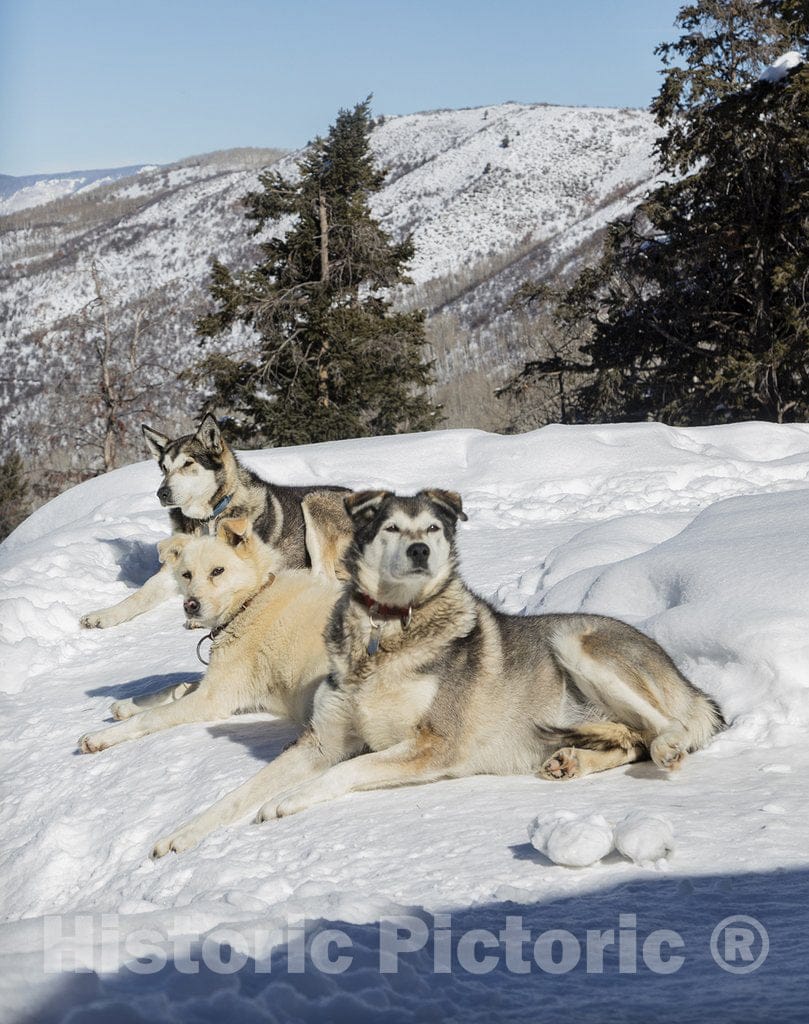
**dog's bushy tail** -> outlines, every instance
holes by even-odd
[[[559,746],[572,746],[577,748],[603,751],[617,749],[629,750],[635,747],[646,747],[646,740],[643,734],[619,722],[607,721],[599,721],[566,728],[557,728],[537,727],[537,733],[544,742]]]

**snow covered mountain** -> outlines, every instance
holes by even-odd
[[[63,172],[62,173],[18,176],[0,174],[0,217],[56,200],[63,197],[80,192],[84,192],[124,177],[129,177],[145,170],[155,169],[155,165],[136,165],[127,167],[99,170]]]
[[[76,740],[104,720],[111,701],[198,676],[197,637],[183,629],[179,599],[114,630],[82,632],[77,617],[88,608],[121,599],[155,570],[155,542],[166,535],[167,520],[154,495],[160,476],[154,461],[134,465],[69,490],[38,511],[0,546],[0,738],[6,778],[0,858],[0,1019],[15,1024],[334,1021],[587,1022],[644,1020],[686,1024],[806,1020],[809,820],[805,810],[809,661],[809,426],[750,423],[679,430],[652,424],[550,428],[514,437],[451,431],[244,454],[249,467],[280,483],[331,482],[408,491],[435,484],[460,489],[470,521],[459,528],[462,574],[479,592],[510,613],[580,610],[621,616],[664,644],[684,673],[719,702],[730,727],[670,777],[646,761],[564,784],[522,777],[476,777],[350,796],[259,827],[244,821],[215,833],[190,852],[150,861],[153,840],[254,773],[295,735],[287,725],[262,715],[178,728],[93,755],[77,755]],[[614,854],[576,870],[551,863],[528,843],[529,824],[560,811],[602,815],[610,829],[632,811],[661,815],[673,830],[673,852],[650,864]]]
[[[412,267],[413,285],[400,296],[402,303],[425,305],[432,315],[434,347],[442,398],[452,391],[458,400],[448,403],[451,425],[485,426],[492,388],[524,360],[532,344],[506,305],[514,290],[527,276],[556,275],[579,255],[606,221],[631,207],[655,175],[652,147],[657,131],[650,115],[642,111],[513,104],[471,109],[439,111],[380,119],[372,138],[379,162],[391,169],[386,186],[374,199],[374,212],[394,236],[413,231],[417,254]],[[128,338],[139,311],[146,311],[153,330],[142,341],[174,369],[186,367],[200,357],[192,323],[205,300],[209,261],[214,254],[231,266],[249,262],[258,240],[247,237],[239,198],[257,185],[258,170],[280,155],[274,151],[235,150],[157,168],[0,219],[0,354],[6,438],[25,450],[31,422],[43,414],[42,394],[66,382],[70,363],[90,349],[76,322],[94,298],[93,266],[103,275],[114,331]],[[463,402],[468,375],[485,375],[487,402]],[[172,389],[172,406],[159,410],[165,422],[195,405],[193,392],[181,397]],[[292,172],[297,156],[284,157],[278,167]],[[232,344],[250,344],[239,336]]]

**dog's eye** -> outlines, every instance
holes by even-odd
[[[182,573],[182,577],[188,580],[192,579],[192,574],[190,571],[186,571]]]
[[[428,526],[427,531],[429,533],[435,532],[439,531],[440,527],[436,524],[433,523]]]
[[[183,465],[181,468],[186,469],[194,465],[194,461],[192,460],[187,460]]]
[[[221,575],[225,571],[224,567],[216,567],[212,569],[211,574],[212,577]]]
[[[399,532],[399,528],[395,524],[391,524],[384,528],[386,532],[397,533]]]

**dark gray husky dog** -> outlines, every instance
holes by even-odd
[[[213,532],[222,518],[245,518],[249,520],[254,534],[277,552],[279,569],[303,568],[312,564],[313,557],[326,572],[334,569],[332,563],[340,553],[332,550],[342,530],[346,545],[350,538],[350,526],[343,510],[340,494],[346,488],[317,486],[299,487],[281,486],[264,481],[240,463],[223,439],[216,419],[208,413],[202,420],[196,433],[171,439],[145,424],[142,429],[149,450],[158,462],[164,478],[156,494],[161,504],[168,509],[173,532],[194,535]],[[114,606],[86,613],[80,620],[84,628],[106,628],[129,620],[149,610],[177,592],[173,572],[165,566],[135,593]],[[313,522],[321,528],[310,533],[319,548],[315,553],[307,548],[307,524]],[[333,541],[328,550],[322,550],[324,537]]]
[[[426,490],[408,498],[381,491],[355,493],[344,498],[353,523],[353,543],[345,560],[350,578],[334,609],[326,635],[331,674],[316,693],[311,724],[296,743],[254,778],[155,846],[154,855],[187,848],[213,828],[261,806],[258,821],[290,814],[350,792],[480,774],[536,774],[547,780],[571,779],[649,757],[663,770],[678,769],[687,753],[703,747],[724,723],[718,707],[683,677],[659,645],[632,627],[612,618],[583,614],[512,616],[499,612],[469,590],[458,575],[454,533],[458,519],[466,519],[459,495],[445,490]]]

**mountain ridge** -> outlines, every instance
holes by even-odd
[[[531,323],[510,308],[510,298],[525,278],[558,279],[590,256],[607,221],[630,210],[657,175],[653,146],[659,132],[649,112],[639,110],[510,103],[378,118],[370,142],[378,161],[390,170],[384,188],[372,198],[372,212],[395,239],[411,232],[417,252],[409,271],[413,283],[396,291],[397,303],[427,308],[431,352],[449,425],[502,429],[503,405],[493,398],[494,388],[536,353]],[[59,386],[87,402],[79,378],[96,373],[86,313],[97,303],[97,282],[102,279],[113,331],[125,344],[138,322],[144,354],[173,376],[200,359],[194,320],[205,306],[211,256],[235,268],[251,265],[262,240],[286,229],[284,221],[255,236],[248,236],[240,198],[259,185],[259,172],[268,165],[293,175],[301,152],[245,148],[205,154],[157,167],[0,218],[0,408],[4,422],[1,445],[25,451],[44,444],[68,451],[63,429],[49,429],[48,393]],[[170,429],[188,424],[198,408],[200,390],[187,382],[179,394],[176,383],[145,411]],[[250,353],[256,341],[249,330],[237,328],[219,344],[224,351]],[[139,453],[139,439],[133,426],[130,458]]]

